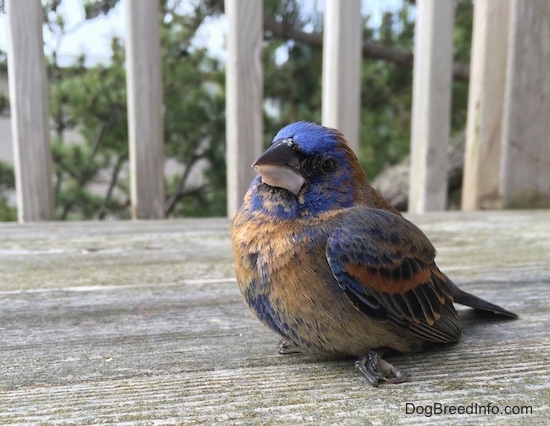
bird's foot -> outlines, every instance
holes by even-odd
[[[284,338],[280,341],[279,346],[279,354],[287,355],[292,354],[298,354],[302,352],[301,348],[299,346],[292,342]]]
[[[381,380],[391,383],[401,383],[407,381],[407,374],[401,370],[381,358],[380,354],[374,351],[369,351],[368,353],[359,357],[355,364],[356,368],[365,376],[372,386],[377,386]]]

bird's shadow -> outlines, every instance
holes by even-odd
[[[473,309],[462,309],[457,311],[460,319],[463,330],[467,332],[468,330],[473,329],[485,326],[483,325],[521,320],[521,317],[515,318],[508,317],[504,315],[499,315],[491,312]]]

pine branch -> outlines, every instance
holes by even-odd
[[[188,191],[184,191],[185,185],[191,172],[193,165],[200,159],[204,157],[204,154],[193,154],[185,166],[181,177],[178,183],[176,190],[173,195],[167,206],[165,213],[165,217],[167,217],[172,213],[178,202],[183,196],[191,194],[196,190]],[[208,185],[203,185],[199,187],[201,191]]]
[[[279,22],[272,18],[264,16],[264,29],[270,32],[274,37],[286,39],[291,39],[318,48],[322,48],[323,42],[323,33],[308,33],[284,23],[285,22]],[[362,53],[364,58],[379,59],[407,68],[413,68],[414,56],[412,52],[407,52],[377,43],[368,41],[363,43]],[[453,67],[453,79],[466,82],[469,82],[469,63],[454,62]]]
[[[117,185],[120,173],[125,162],[126,162],[127,158],[126,156],[119,156],[115,165],[112,170],[110,183],[104,200],[100,209],[98,216],[98,220],[103,220],[107,214],[108,210],[107,205],[111,198],[114,190]]]

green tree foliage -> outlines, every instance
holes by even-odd
[[[107,218],[129,218],[128,159],[128,141],[123,41],[113,38],[111,45],[112,54],[109,66],[98,65],[84,68],[85,57],[81,57],[72,67],[60,68],[54,51],[50,65],[51,85],[50,98],[51,114],[55,121],[56,135],[53,142],[55,172],[56,216],[61,219]],[[167,179],[166,214],[176,216],[223,215],[225,210],[224,114],[223,67],[203,50],[192,48],[192,39],[203,20],[215,10],[198,1],[191,7],[182,7],[182,2],[167,2],[163,4],[163,18],[161,22],[161,39],[163,63],[165,142],[166,157],[179,172]],[[117,2],[85,2],[86,17],[92,19],[102,13],[107,13]],[[59,36],[64,38],[63,19],[55,16],[56,9],[49,11],[50,24]],[[84,143],[71,143],[67,138],[67,130],[76,129],[84,139]]]
[[[359,157],[369,176],[373,177],[385,167],[400,161],[408,155],[410,139],[412,92],[412,70],[379,60],[368,60],[363,60],[362,75],[361,146]],[[402,8],[396,12],[388,12],[384,14],[380,28],[376,29],[370,27],[368,17],[365,23],[364,32],[364,39],[371,41],[377,41],[383,45],[405,51],[413,51],[414,23],[411,13],[411,7],[405,2]]]
[[[13,166],[0,160],[0,221],[13,221],[17,219],[17,213],[15,208],[10,205],[7,194],[9,193],[13,193],[15,187],[15,183]]]
[[[165,146],[166,156],[176,161],[181,172],[171,177],[167,183],[168,197],[166,211],[167,215],[182,216],[217,216],[225,214],[225,99],[224,92],[225,76],[223,66],[210,56],[206,50],[193,48],[192,41],[197,29],[208,16],[218,13],[217,5],[198,1],[192,5],[193,10],[187,13],[181,11],[182,2],[167,2],[164,7],[164,19],[161,28],[161,39],[163,54],[163,71],[165,122]],[[195,179],[189,179],[194,172]]]
[[[127,201],[128,197],[128,184],[120,180],[122,170],[128,158],[128,144],[124,63],[124,51],[119,40],[115,38],[112,42],[111,65],[107,67],[100,65],[88,68],[83,67],[84,57],[80,58],[76,66],[60,69],[55,62],[51,64],[50,109],[55,125],[55,136],[53,140],[53,157],[55,169],[56,216],[60,219],[82,219],[94,217],[101,218],[110,215],[117,217],[128,217]],[[67,139],[67,130],[78,130],[85,143],[76,143]],[[108,181],[107,191],[101,194],[98,184]]]
[[[86,56],[79,57],[71,67],[59,67],[57,48],[63,39],[86,21],[109,13],[120,0],[83,0],[85,21],[68,30],[58,8],[64,0],[43,1],[45,23],[58,40],[49,59],[50,107],[55,129],[53,152],[55,171],[56,215],[58,219],[129,218],[128,147],[124,52],[122,40],[112,39],[110,65],[85,66]],[[162,0],[160,12],[164,101],[165,150],[172,172],[166,180],[166,213],[170,216],[213,216],[225,214],[225,129],[224,68],[208,51],[196,47],[193,41],[198,29],[204,21],[223,13],[223,0]],[[308,33],[310,37],[302,40],[265,30],[263,50],[265,110],[265,141],[266,145],[281,126],[296,120],[321,121],[322,48],[319,41],[322,30],[322,15],[317,2],[304,2],[297,0],[264,0],[264,15],[288,28]],[[362,66],[361,147],[359,157],[371,178],[387,166],[400,161],[408,155],[411,123],[412,70],[394,63],[366,57]],[[364,18],[363,40],[402,52],[413,52],[415,1],[404,0],[400,9],[385,14],[380,25],[373,26],[369,17]],[[469,61],[473,8],[472,0],[457,0],[456,5],[455,60],[465,62]],[[456,81],[453,85],[452,130],[457,131],[465,127],[467,92],[467,83]],[[0,202],[0,219],[14,218],[14,210],[7,209],[5,196]],[[0,189],[6,187],[6,177],[13,171],[0,165]],[[70,137],[71,131],[80,133],[84,143],[74,143]]]
[[[268,102],[268,111],[265,124],[266,144],[270,142],[274,135],[280,127],[291,122],[301,120],[321,122],[321,91],[322,49],[284,38],[278,38],[267,32],[265,36],[266,41],[263,54],[264,80],[264,96]],[[322,15],[316,10],[305,11],[300,6],[299,1],[291,0],[264,0],[265,15],[271,17],[289,27],[302,28],[311,25],[313,31],[322,32]],[[275,112],[270,114],[270,110]]]

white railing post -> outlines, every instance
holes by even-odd
[[[6,6],[8,21],[9,46],[8,57],[8,69],[15,170],[18,217],[19,222],[50,220],[54,218],[54,200],[52,182],[52,156],[51,152],[46,73],[42,31],[42,8],[39,0],[6,0]]]
[[[262,152],[263,122],[263,74],[261,61],[263,34],[263,2],[259,0],[225,0],[225,10],[228,22],[227,37],[226,86],[226,107],[227,211],[228,217],[233,217],[243,201],[243,197],[251,181],[256,174],[250,166]]]
[[[360,135],[361,70],[362,58],[362,27],[361,0],[326,0],[324,15],[323,45],[322,106],[322,121],[323,125],[335,128],[341,131],[354,151],[358,152]]]
[[[164,144],[162,86],[162,68],[160,48],[159,11],[159,0],[128,0],[126,4],[127,30],[126,47],[129,142],[130,179],[132,206],[132,218],[137,219],[156,219],[164,217],[165,196],[164,191]]]
[[[454,0],[418,0],[415,30],[412,122],[410,184],[409,189],[409,212],[418,213],[435,210],[442,210],[446,209],[447,191],[447,147],[450,134],[451,93],[453,54]]]

